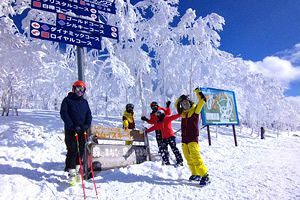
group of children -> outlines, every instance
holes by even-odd
[[[202,92],[197,87],[194,91],[198,99],[198,103],[194,103],[187,95],[182,95],[176,100],[175,105],[178,113],[171,116],[171,111],[170,106],[171,102],[167,100],[165,108],[159,106],[157,102],[152,102],[150,105],[152,111],[149,119],[143,115],[140,119],[152,125],[152,126],[145,130],[146,134],[155,130],[159,153],[162,157],[163,164],[170,165],[169,159],[168,144],[176,157],[176,166],[183,166],[183,159],[179,150],[176,146],[175,134],[173,130],[171,122],[176,119],[181,118],[182,146],[182,151],[191,172],[190,181],[200,181],[200,187],[209,184],[208,170],[201,157],[198,141],[199,131],[198,123],[201,110],[206,101],[206,99]],[[67,149],[67,153],[65,163],[65,171],[67,171],[69,175],[69,180],[71,185],[77,181],[79,175],[80,161],[83,156],[86,140],[86,131],[91,127],[92,116],[90,108],[86,99],[84,99],[84,94],[86,90],[86,84],[82,81],[75,81],[72,86],[72,91],[64,99],[61,105],[60,113],[61,117],[64,122],[65,136],[65,142]],[[123,116],[123,129],[135,129],[134,112],[134,104],[127,104]]]
[[[144,116],[141,117],[142,120],[152,125],[151,127],[145,130],[146,134],[155,130],[156,134],[156,138],[159,150],[159,153],[162,157],[163,164],[170,165],[169,159],[168,146],[169,145],[175,156],[176,160],[176,166],[183,166],[183,161],[182,156],[176,145],[176,139],[171,122],[181,117],[182,147],[182,151],[191,172],[190,181],[199,181],[200,186],[204,186],[210,183],[207,166],[206,167],[200,154],[200,150],[198,141],[199,133],[199,115],[206,100],[205,96],[198,87],[194,91],[198,100],[197,104],[191,101],[188,95],[182,95],[175,101],[175,107],[178,113],[171,116],[170,101],[166,101],[166,108],[160,107],[157,102],[152,102],[150,105],[152,111],[150,115],[150,119]],[[133,104],[127,104],[123,116],[123,129],[133,129],[135,128]]]

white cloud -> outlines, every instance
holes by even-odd
[[[247,61],[250,67],[250,70],[254,72],[261,73],[267,77],[274,78],[286,83],[288,83],[294,80],[300,79],[300,68],[294,67],[290,61],[282,59],[278,57],[272,56],[267,56],[269,57],[265,57],[262,61],[255,62],[251,61]]]
[[[293,48],[284,50],[285,51],[281,51],[275,54],[277,56],[283,59],[290,61],[293,65],[298,66],[296,65],[300,65],[300,43],[296,44],[295,44]]]

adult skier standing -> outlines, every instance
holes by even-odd
[[[181,95],[176,101],[175,106],[179,114],[181,114],[182,119],[181,120],[182,142],[182,147],[183,153],[192,174],[189,180],[192,181],[200,181],[200,186],[205,186],[210,182],[208,174],[208,170],[200,154],[200,148],[198,143],[199,129],[198,125],[200,113],[206,101],[204,94],[203,94],[198,87],[194,91],[198,99],[198,103],[196,104],[190,100],[189,96],[185,95]]]
[[[69,181],[72,186],[78,181],[80,164],[79,157],[83,159],[85,144],[85,138],[84,133],[90,128],[92,120],[92,116],[90,108],[87,100],[83,97],[85,93],[86,89],[86,84],[80,80],[73,83],[72,88],[72,92],[69,92],[67,96],[63,100],[61,106],[60,113],[61,117],[64,122],[65,136],[65,141],[67,152],[65,163],[65,171],[67,171],[69,176]],[[74,136],[78,133],[79,151],[79,155],[78,153],[76,137]]]

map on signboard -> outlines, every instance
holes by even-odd
[[[201,113],[202,119],[202,124],[205,125],[238,125],[239,123],[237,108],[236,103],[234,91],[216,89],[214,88],[201,88],[201,90],[206,97],[207,101],[203,108]]]

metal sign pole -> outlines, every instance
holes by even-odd
[[[77,57],[78,73],[78,80],[82,80],[82,81],[86,80],[84,78],[84,69],[83,58],[84,56],[83,47],[77,46]]]
[[[233,134],[234,138],[235,146],[237,146],[237,140],[236,136],[235,125],[232,125],[233,130]]]
[[[209,146],[211,146],[211,141],[210,130],[209,125],[207,125],[207,129],[208,137]]]

